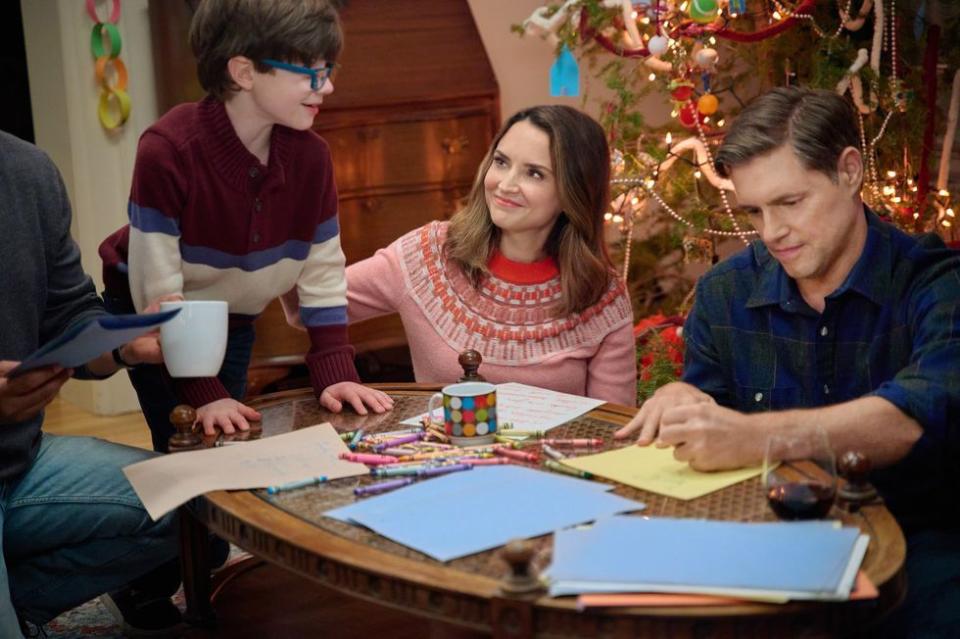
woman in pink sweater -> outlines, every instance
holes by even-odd
[[[490,382],[518,382],[635,406],[636,364],[630,301],[615,273],[603,242],[603,215],[608,205],[609,153],[604,131],[592,118],[566,106],[538,106],[516,113],[502,126],[484,160],[464,208],[448,222],[435,222],[410,232],[370,258],[347,268],[348,321],[353,322],[392,312],[400,313],[409,342],[417,381],[447,383],[461,376],[457,358],[464,349],[476,349],[484,357],[480,371]]]

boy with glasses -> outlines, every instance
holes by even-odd
[[[327,0],[203,0],[189,30],[200,82],[209,95],[203,101],[176,106],[145,132],[140,139],[129,205],[130,224],[107,238],[101,246],[107,301],[116,312],[134,310],[160,299],[217,299],[229,302],[231,317],[227,354],[218,377],[171,380],[159,366],[142,366],[129,371],[153,435],[154,448],[165,452],[172,429],[167,417],[176,403],[185,402],[198,408],[198,419],[207,434],[246,430],[259,413],[237,401],[243,396],[254,335],[253,321],[273,298],[281,297],[289,322],[305,327],[312,343],[306,361],[317,397],[324,408],[338,412],[346,401],[360,414],[389,410],[393,403],[386,394],[360,385],[347,339],[344,259],[339,240],[336,190],[328,145],[310,129],[324,97],[334,90],[330,75],[343,42],[338,15]]]

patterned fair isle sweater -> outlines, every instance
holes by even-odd
[[[349,322],[398,311],[405,326],[417,382],[450,383],[463,375],[456,359],[464,349],[475,349],[484,356],[480,372],[491,383],[517,382],[632,406],[636,405],[636,362],[631,303],[622,285],[615,279],[600,300],[582,313],[561,318],[552,317],[547,308],[561,296],[559,272],[553,259],[531,264],[514,263],[497,252],[489,265],[490,272],[476,289],[457,265],[441,256],[447,223],[435,222],[408,233],[372,257],[347,268]]]
[[[128,209],[130,224],[105,240],[100,248],[108,293],[124,298],[129,294],[138,312],[161,295],[179,293],[189,300],[227,300],[232,324],[252,322],[271,300],[297,287],[301,318],[312,342],[306,358],[315,392],[339,381],[358,381],[346,332],[345,261],[339,239],[337,195],[328,145],[312,131],[296,131],[276,124],[272,132],[268,166],[264,166],[241,144],[221,102],[209,97],[199,102],[177,105],[140,137]],[[216,378],[194,378],[178,384],[178,394],[196,407],[229,395]]]

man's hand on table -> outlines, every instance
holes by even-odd
[[[326,387],[319,398],[319,402],[322,407],[336,414],[342,410],[344,402],[349,403],[359,415],[368,415],[367,406],[376,413],[383,413],[392,409],[394,404],[393,399],[384,392],[353,382],[340,382]]]
[[[54,398],[62,386],[72,374],[72,369],[65,369],[59,366],[51,366],[35,369],[13,378],[6,377],[21,362],[9,361],[0,361],[0,424],[19,422],[34,417]]]
[[[646,400],[637,413],[626,426],[620,429],[614,434],[614,438],[621,439],[626,438],[639,431],[637,443],[645,446],[655,441],[660,430],[662,418],[665,411],[677,406],[704,403],[715,404],[714,398],[689,384],[682,382],[674,382],[665,385],[656,390],[652,397]]]
[[[676,460],[688,462],[695,470],[708,471],[738,468],[758,463],[762,458],[766,432],[756,420],[739,412],[717,405],[713,398],[690,384],[675,382],[660,388],[646,401],[632,420],[614,434],[619,440],[640,432],[636,443],[645,446],[655,442],[658,447],[673,446]]]
[[[681,404],[663,411],[659,433],[656,443],[658,447],[674,446],[674,458],[689,463],[692,468],[701,471],[712,471],[733,469],[759,464],[762,460],[768,432],[756,416],[747,415],[711,402]]]
[[[217,434],[217,426],[224,434],[229,435],[239,431],[246,431],[250,428],[248,420],[259,421],[262,415],[257,411],[231,398],[226,398],[211,402],[197,409],[197,423],[201,424],[205,435],[210,436]]]

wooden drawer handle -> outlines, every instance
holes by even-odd
[[[455,138],[450,137],[444,138],[441,143],[444,150],[448,155],[456,155],[462,153],[465,149],[469,147],[469,139],[463,135]]]

